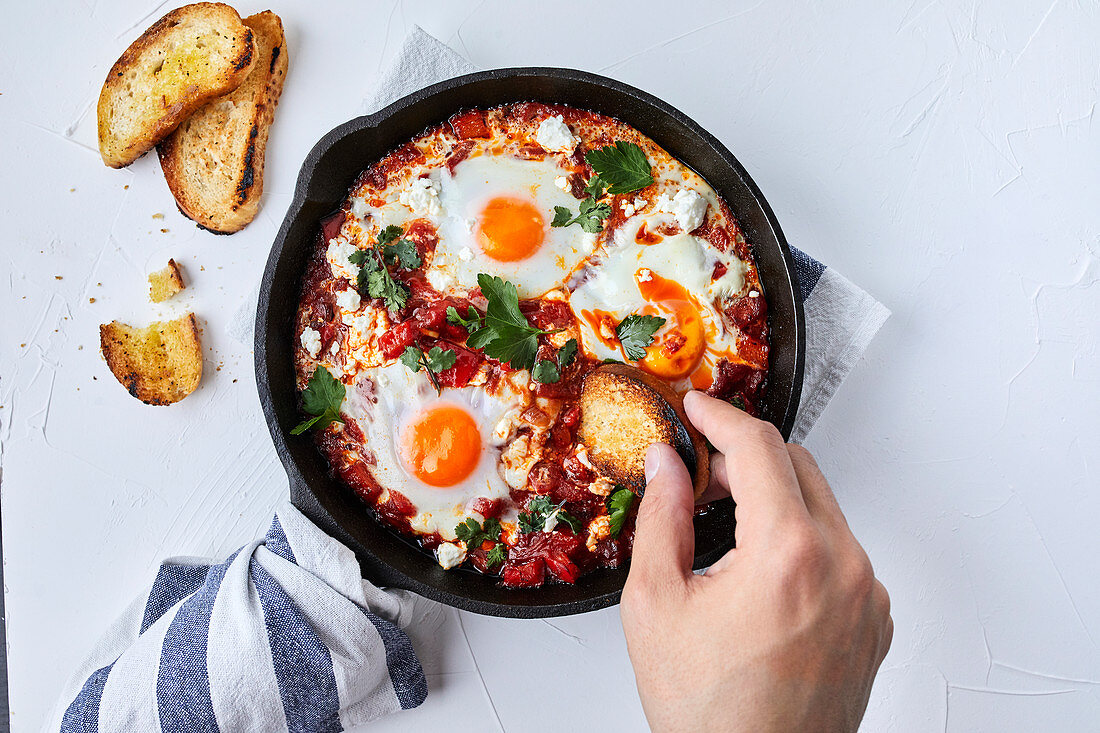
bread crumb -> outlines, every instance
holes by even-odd
[[[174,259],[170,259],[166,267],[149,275],[148,280],[150,284],[150,301],[157,303],[165,301],[184,289],[184,284],[181,271]]]

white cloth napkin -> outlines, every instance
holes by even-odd
[[[796,262],[796,269],[804,300],[807,336],[807,351],[804,382],[798,415],[790,439],[798,444],[803,441],[833,396],[889,315],[888,309],[859,287],[815,259],[792,247]],[[451,48],[415,25],[391,64],[383,74],[377,87],[364,101],[363,114],[375,111],[408,94],[434,83],[479,70],[474,65]],[[230,335],[244,343],[252,343],[257,297],[251,297],[236,313],[228,328]]]
[[[435,627],[416,595],[402,591],[383,591],[363,580],[355,555],[288,504],[278,511],[265,537],[242,548],[223,562],[186,557],[164,561],[149,591],[138,598],[104,635],[67,685],[49,729],[70,733],[157,731],[339,731],[422,703],[428,691],[423,670],[403,626]]]

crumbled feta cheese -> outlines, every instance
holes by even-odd
[[[638,282],[649,282],[653,280],[653,273],[650,269],[646,268],[641,268],[638,272]]]
[[[596,245],[597,237],[597,233],[586,233],[581,234],[578,244],[581,251],[586,254],[591,254],[594,250]]]
[[[636,207],[631,203],[624,200],[621,202],[620,206],[623,212],[626,217],[631,217],[635,213]]]
[[[437,216],[443,211],[439,201],[439,184],[427,177],[412,180],[407,188],[399,193],[399,202],[408,207],[417,215]]]
[[[682,188],[670,200],[667,194],[662,194],[657,201],[658,210],[671,214],[675,217],[682,231],[687,234],[702,225],[709,204],[705,198],[692,189]]]
[[[449,270],[445,270],[441,268],[432,267],[427,270],[426,274],[426,278],[429,284],[436,290],[442,293],[447,291],[455,283],[455,279],[453,275]]]
[[[330,346],[329,353],[334,356],[339,352],[340,347],[340,343],[338,339],[334,339]]]
[[[356,196],[352,198],[350,210],[351,215],[360,220],[365,220],[371,211],[371,207],[367,200],[361,196]]]
[[[525,487],[530,470],[540,457],[540,450],[531,450],[530,435],[520,435],[502,451],[500,459],[501,476],[510,487],[520,489]]]
[[[459,250],[458,255],[459,259],[463,261],[468,261],[473,260],[474,254],[471,248],[467,246],[464,246]]]
[[[615,487],[614,483],[605,477],[599,476],[588,486],[588,490],[592,493],[596,495],[605,497],[610,495]]]
[[[759,297],[760,293],[759,292],[755,290],[751,290],[748,295],[750,298],[754,298]]]
[[[646,200],[641,197],[636,197],[633,201],[633,205],[636,210],[641,210],[646,204]]]
[[[300,336],[300,342],[312,358],[316,358],[319,354],[321,349],[321,337],[318,331],[307,326],[302,332]]]
[[[343,235],[339,235],[330,240],[326,254],[334,275],[353,281],[357,278],[360,267],[350,262],[349,257],[359,249]]]
[[[558,509],[546,517],[542,531],[548,533],[553,531],[558,524]]]
[[[578,141],[564,122],[561,114],[553,117],[548,117],[541,122],[536,133],[536,141],[540,146],[549,151],[571,152],[575,147]]]
[[[467,550],[464,542],[459,541],[454,543],[448,542],[441,543],[436,549],[436,555],[437,561],[443,569],[450,569],[459,565],[466,559]]]
[[[516,431],[516,423],[518,416],[522,411],[518,408],[513,408],[505,412],[495,426],[490,439],[490,444],[494,446],[503,446],[513,437]]]
[[[590,461],[587,449],[583,444],[579,444],[576,451],[575,456],[582,465],[591,470],[595,470],[595,466]]]
[[[588,526],[588,536],[586,542],[586,546],[590,551],[594,552],[599,541],[610,535],[610,519],[608,515],[601,515],[592,520]]]
[[[555,185],[559,188],[564,191],[570,191],[570,187],[566,176],[559,176],[555,178]]]
[[[348,311],[356,311],[360,308],[361,302],[361,298],[358,292],[353,288],[349,288],[339,292],[336,296],[335,302],[338,307]]]

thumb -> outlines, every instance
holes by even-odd
[[[637,515],[630,574],[644,580],[682,580],[690,575],[694,552],[694,537],[693,520],[694,502],[692,480],[681,458],[669,445],[658,443],[650,446],[645,458],[646,490],[640,503]]]

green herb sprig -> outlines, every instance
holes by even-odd
[[[322,429],[334,422],[343,422],[340,411],[346,392],[345,385],[331,375],[325,367],[319,365],[312,374],[302,395],[302,409],[313,417],[302,422],[290,431],[292,435],[299,435],[312,428]]]
[[[401,356],[400,361],[415,373],[424,368],[437,392],[441,394],[441,387],[436,375],[440,372],[450,368],[455,364],[457,356],[454,350],[445,350],[438,346],[434,346],[426,352],[414,346],[407,346]]]
[[[636,498],[634,492],[624,487],[620,487],[608,497],[607,505],[609,516],[609,531],[610,537],[615,538],[619,535],[630,509]]]
[[[529,533],[543,531],[547,520],[555,514],[558,520],[568,525],[578,535],[583,526],[579,519],[568,513],[563,508],[565,501],[555,504],[545,495],[538,495],[529,502],[527,510],[519,513],[518,518],[519,529],[521,533]]]
[[[586,198],[580,202],[578,213],[574,216],[568,207],[554,206],[555,217],[550,224],[554,227],[564,227],[577,223],[587,233],[597,233],[603,228],[603,223],[612,213],[610,204],[597,202],[607,193],[614,195],[637,191],[653,184],[652,168],[643,150],[634,143],[619,140],[615,144],[592,150],[585,154],[586,160],[596,173],[588,182],[585,188]]]
[[[421,262],[414,243],[409,239],[400,238],[404,230],[398,225],[389,225],[378,233],[375,244],[368,248],[356,251],[348,258],[351,263],[361,267],[356,280],[356,288],[366,297],[382,299],[387,310],[393,312],[398,311],[405,306],[409,292],[406,287],[394,279],[387,268],[387,264],[402,269],[413,269],[420,266]]]
[[[577,339],[569,339],[558,351],[553,360],[545,359],[539,360],[532,370],[531,375],[534,380],[544,384],[560,382],[561,374],[575,358],[578,348]]]
[[[468,335],[467,344],[472,348],[483,349],[486,354],[517,369],[532,369],[535,362],[539,336],[558,332],[554,330],[542,330],[531,326],[519,308],[518,292],[513,284],[500,278],[483,273],[478,275],[478,284],[488,303],[485,314],[478,327]],[[448,319],[453,323],[460,323],[468,328],[474,323],[448,310]]]
[[[616,328],[616,335],[620,341],[627,357],[636,361],[646,357],[646,349],[652,342],[655,333],[667,320],[657,316],[632,314],[623,319]]]

